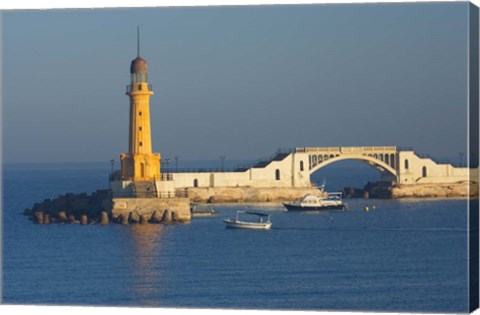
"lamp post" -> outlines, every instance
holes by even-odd
[[[221,172],[225,171],[224,170],[224,160],[227,158],[224,156],[220,156],[221,164]]]
[[[169,171],[169,166],[170,158],[166,158],[168,159],[165,159],[166,167],[166,172],[168,175]]]

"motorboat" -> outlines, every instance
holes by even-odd
[[[306,195],[296,201],[292,203],[282,203],[287,209],[289,211],[302,211],[335,210],[343,210],[347,209],[347,204],[343,202],[342,197],[341,199],[342,193],[340,192],[334,192],[332,193],[328,193],[327,192],[328,196],[309,194]]]
[[[235,219],[224,219],[225,225],[226,223],[226,228],[248,229],[257,230],[268,230],[271,228],[272,224],[270,220],[270,215],[262,212],[248,211],[237,210]],[[240,220],[240,214],[245,215],[249,215],[258,217],[258,221],[255,222],[251,221],[246,221]]]

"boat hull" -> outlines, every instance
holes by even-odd
[[[261,223],[247,222],[235,220],[228,219],[224,219],[225,225],[226,223],[226,228],[244,229],[259,230],[269,230],[271,227],[271,222]]]
[[[343,204],[333,205],[313,206],[304,206],[292,204],[283,203],[283,204],[287,209],[289,211],[311,211],[332,210],[345,210],[347,205]]]

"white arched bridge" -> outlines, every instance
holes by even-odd
[[[381,175],[380,180],[405,185],[435,183],[451,183],[468,180],[468,169],[464,167],[454,167],[450,164],[445,164],[438,163],[431,159],[418,156],[412,149],[399,149],[395,146],[371,146],[367,147],[299,147],[286,151],[280,151],[269,159],[260,161],[252,166],[238,169],[230,172],[221,170],[204,172],[175,172],[172,177],[175,183],[175,188],[196,187],[312,187],[311,175],[321,168],[336,162],[349,159],[362,161],[379,170]]]
[[[397,147],[393,146],[377,146],[373,147],[319,147],[297,148],[295,149],[295,153],[302,153],[308,155],[308,168],[311,174],[315,172],[321,168],[338,161],[350,159],[359,160],[368,164],[374,167],[393,180],[397,180],[397,166],[398,162]]]

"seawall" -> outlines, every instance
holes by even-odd
[[[362,189],[348,187],[344,188],[344,193],[347,198],[357,197],[364,198],[380,198],[384,199],[399,198],[471,198],[478,199],[479,193],[478,188],[479,190],[478,182],[470,181],[460,181],[455,183],[416,184],[412,185],[401,185],[389,182],[370,182]]]
[[[227,188],[216,187],[214,188],[190,188],[181,191],[186,191],[191,202],[198,203],[231,203],[254,202],[276,202],[289,201],[303,197],[306,194],[318,194],[320,191],[316,188],[265,188],[243,187],[237,187]]]
[[[479,195],[479,188],[478,183],[472,182],[457,182],[459,183],[447,184],[427,184],[405,185],[392,186],[391,191],[391,198],[473,198],[477,199]]]
[[[167,198],[163,199],[155,198],[113,198],[111,206],[111,216],[114,221],[120,223],[141,223],[139,222],[159,223],[164,222],[164,223],[177,221],[178,222],[187,222],[191,220],[190,205],[190,200],[187,198]]]

